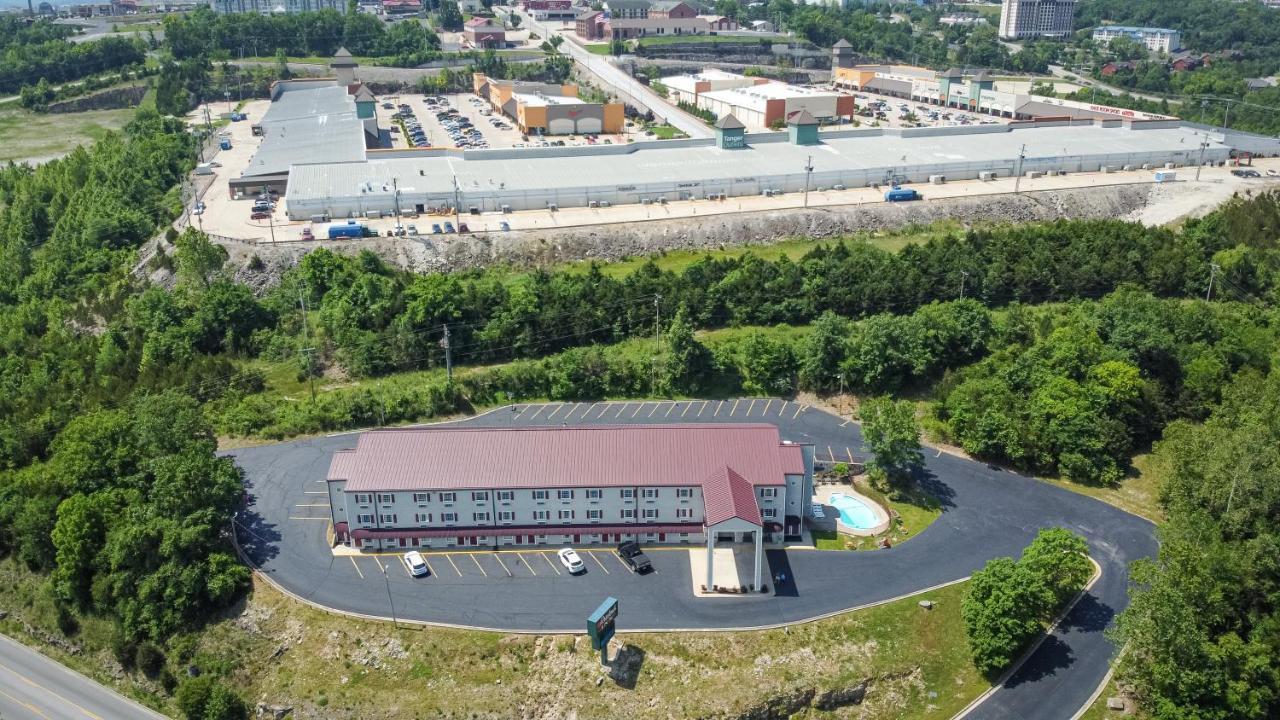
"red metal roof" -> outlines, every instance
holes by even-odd
[[[737,518],[757,525],[761,525],[761,517],[752,484],[729,466],[721,466],[702,482],[705,510],[704,526],[711,527],[730,519]]]
[[[703,533],[703,528],[700,523],[683,524],[577,525],[496,526],[439,528],[373,529],[355,529],[351,534],[354,539],[377,539],[459,537],[487,537],[524,535],[621,534],[628,535],[650,533]]]
[[[805,465],[802,446],[789,443],[784,443],[780,448],[780,458],[783,464],[783,472],[787,474],[805,474]]]
[[[347,481],[346,492],[476,489],[671,486],[696,487],[718,470],[730,465],[751,485],[784,485],[784,474],[794,468],[799,446],[783,446],[775,425],[745,424],[714,424],[519,428],[442,427],[369,431],[360,435],[355,450],[335,452],[327,479]]]

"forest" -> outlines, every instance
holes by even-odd
[[[105,72],[139,65],[145,60],[146,46],[141,40],[122,37],[110,37],[79,43],[71,42],[68,38],[75,33],[74,27],[42,21],[28,25],[23,19],[13,14],[8,14],[0,20],[0,92],[16,93],[25,85],[33,85],[41,79],[55,84],[78,79]]]

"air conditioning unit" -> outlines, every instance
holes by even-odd
[[[589,207],[592,208],[598,208],[599,206],[599,202],[594,200],[590,201],[589,202]]]
[[[997,176],[995,172],[991,171],[981,171],[979,174],[979,181],[989,182],[994,180]]]
[[[843,184],[834,184],[833,189],[837,191],[842,191],[846,189],[846,186]]]
[[[558,211],[558,205],[554,203],[549,203],[548,206],[548,210],[553,212]]]
[[[647,197],[641,199],[641,204],[644,205],[651,205],[652,203],[652,199]]]

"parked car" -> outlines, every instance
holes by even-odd
[[[311,227],[307,227],[302,230],[301,237],[302,240],[314,240],[315,238]]]
[[[576,574],[585,572],[585,564],[581,558],[573,548],[562,548],[557,554],[561,563],[568,569],[571,574]]]
[[[505,232],[510,231],[510,226],[508,222],[502,221],[500,224],[500,229]]]
[[[423,556],[417,551],[411,551],[403,555],[403,560],[410,573],[414,577],[420,577],[428,575],[430,571]]]
[[[431,229],[432,234],[441,234],[442,230],[441,225],[437,223],[433,223],[432,226],[432,231]]]
[[[471,232],[467,224],[465,223],[459,223],[457,230],[459,234],[465,234]]]
[[[456,232],[452,222],[444,222],[444,230],[446,234],[451,234]]]
[[[271,213],[267,211],[256,211],[251,214],[250,219],[254,220],[267,219],[271,217]]]
[[[418,235],[418,230],[415,224],[409,224],[406,226],[406,230],[409,235]]]
[[[620,543],[617,547],[617,551],[619,556],[625,564],[638,574],[642,574],[652,570],[651,562],[643,552],[639,544],[633,541]]]

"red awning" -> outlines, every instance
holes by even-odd
[[[657,533],[703,533],[703,525],[695,523],[662,525],[641,524],[623,525],[554,525],[435,528],[371,529],[356,529],[350,534],[356,540],[369,539],[428,538],[447,537],[488,537],[526,535],[569,535],[622,534],[627,535]]]

